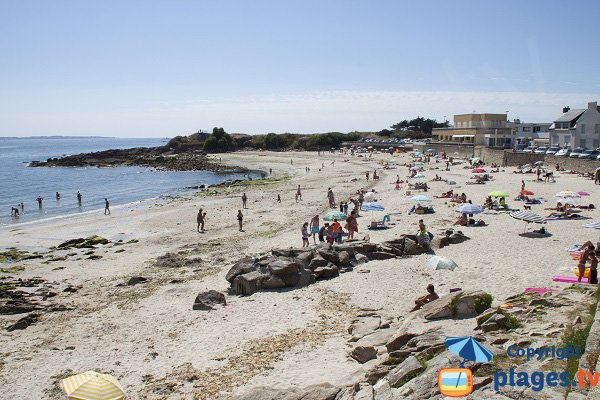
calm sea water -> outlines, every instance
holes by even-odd
[[[0,225],[28,222],[34,220],[85,212],[98,209],[103,210],[105,196],[109,199],[111,207],[168,194],[179,194],[191,190],[185,188],[205,184],[215,184],[230,179],[244,179],[242,174],[220,174],[207,171],[158,171],[150,168],[130,167],[99,168],[95,167],[71,167],[35,168],[27,167],[27,163],[34,160],[41,161],[51,157],[110,149],[140,147],[152,147],[164,144],[165,139],[77,138],[0,138]],[[11,217],[11,208],[22,202],[25,206],[25,212],[17,218]],[[83,196],[82,207],[78,206],[76,194],[79,189]],[[36,199],[39,196],[43,198],[43,208],[39,208]],[[60,202],[56,200],[55,191],[61,194]]]

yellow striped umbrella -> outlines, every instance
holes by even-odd
[[[61,381],[61,387],[69,399],[74,400],[124,400],[126,396],[118,381],[110,375],[106,374],[101,374],[94,371],[87,371],[87,372],[69,377]]]

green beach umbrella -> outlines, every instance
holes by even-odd
[[[337,211],[330,211],[322,218],[326,221],[334,221],[332,220],[336,219],[339,221],[345,221],[347,217],[347,215],[341,212]]]
[[[488,194],[489,197],[503,197],[505,198],[510,196],[505,192],[501,191],[500,191],[493,191]]]

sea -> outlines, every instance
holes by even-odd
[[[30,161],[43,161],[50,158],[97,151],[138,147],[154,147],[164,145],[168,139],[150,138],[66,137],[47,137],[15,138],[0,137],[0,226],[11,225],[61,217],[104,209],[104,198],[108,199],[112,208],[127,204],[168,195],[178,195],[190,193],[201,184],[214,185],[227,180],[259,177],[260,171],[251,172],[247,175],[239,173],[217,173],[209,171],[162,171],[151,168],[133,167],[27,167]],[[16,207],[20,203],[24,203],[24,212],[17,217],[11,216],[11,207]],[[82,193],[82,205],[77,204],[77,190]],[[41,209],[36,200],[39,196],[43,198]],[[60,201],[56,197],[56,192],[60,192]]]

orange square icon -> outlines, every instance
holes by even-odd
[[[438,373],[438,387],[442,395],[450,397],[461,397],[469,395],[473,390],[473,379],[472,370],[465,368],[446,368],[440,370]]]

